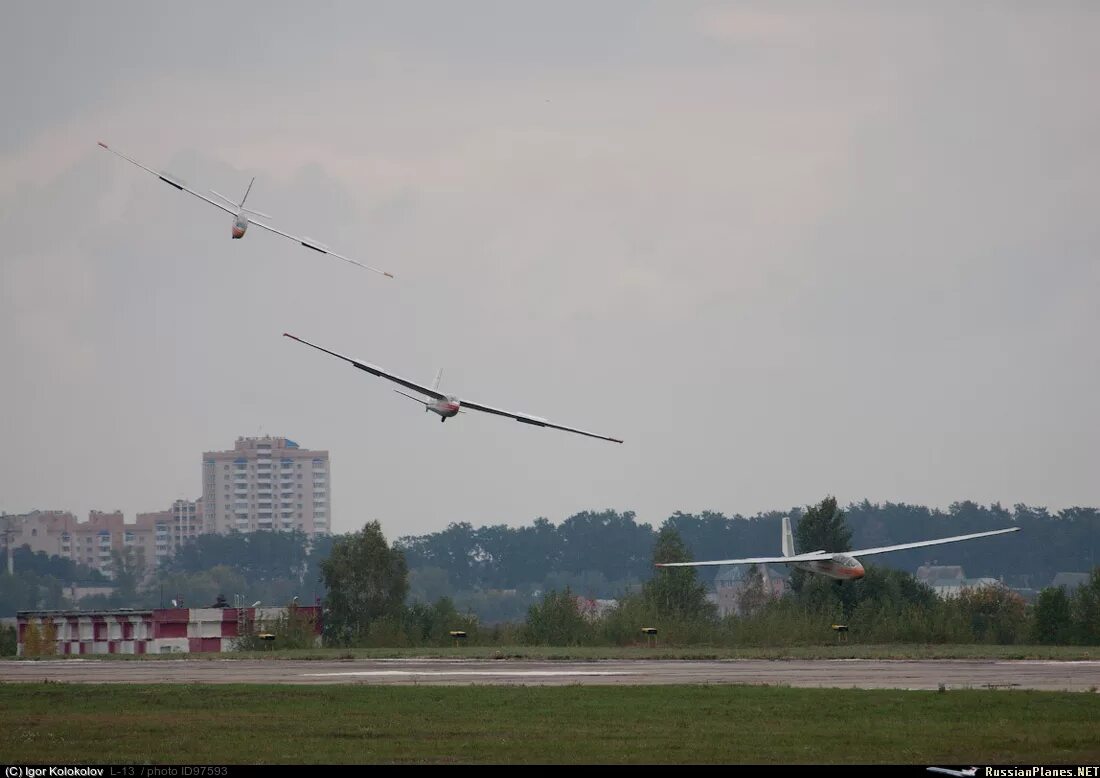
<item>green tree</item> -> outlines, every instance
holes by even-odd
[[[1100,566],[1093,569],[1089,581],[1077,588],[1072,596],[1071,607],[1072,619],[1076,627],[1076,633],[1077,642],[1087,645],[1100,645]]]
[[[64,587],[62,581],[50,575],[40,575],[30,571],[21,571],[17,569],[15,575],[7,575],[6,572],[0,573],[0,616],[7,617],[15,616],[19,610],[43,610],[64,608],[67,602],[64,596]]]
[[[137,597],[137,588],[144,575],[145,569],[144,552],[128,546],[121,550],[112,549],[110,553],[114,581],[116,585],[114,599],[121,605],[133,605]]]
[[[969,621],[974,639],[979,642],[1009,644],[1022,642],[1026,635],[1026,605],[1019,595],[998,584],[990,584],[971,589],[963,589],[953,602],[958,608],[963,617]]]
[[[218,594],[224,594],[232,603],[232,595],[243,594],[249,603],[254,599],[262,599],[254,590],[249,588],[244,578],[233,568],[223,565],[218,565],[206,570],[193,573],[162,573],[146,592],[147,599],[166,608],[173,599],[182,607],[207,607],[214,603]],[[271,598],[264,601],[271,604],[288,598]],[[160,602],[162,591],[164,603]]]
[[[743,617],[751,617],[763,609],[772,599],[770,591],[765,581],[762,565],[752,565],[742,581],[740,590],[737,596],[738,614]]]
[[[821,550],[832,552],[842,552],[850,549],[851,532],[846,523],[844,512],[839,509],[835,497],[829,496],[816,506],[808,506],[794,531],[797,553],[810,553]],[[791,586],[796,591],[800,590],[811,573],[796,568],[791,575]]]
[[[388,545],[378,521],[367,524],[360,532],[344,536],[334,542],[329,557],[321,563],[321,573],[326,589],[324,630],[326,638],[338,644],[346,645],[368,638],[372,621],[385,618],[399,619],[402,614],[408,586],[406,561],[403,552]]]
[[[404,617],[404,626],[409,645],[450,645],[452,641],[451,630],[466,632],[470,642],[476,639],[478,625],[475,617],[459,613],[451,599],[447,597],[441,597],[433,604],[416,602],[406,610]]]
[[[29,617],[24,627],[23,642],[23,656],[37,656],[41,653],[42,637],[38,624],[38,619],[30,618]]]
[[[410,570],[409,577],[409,594],[411,602],[432,603],[447,595],[452,590],[446,570],[432,566],[427,566]]]
[[[589,636],[590,628],[579,609],[576,597],[567,586],[562,592],[548,591],[542,601],[530,607],[522,635],[523,641],[528,644],[541,645],[568,646],[580,645]]]
[[[643,585],[643,597],[654,606],[658,616],[665,618],[687,619],[702,618],[709,620],[716,618],[716,607],[707,600],[707,587],[698,581],[695,567],[677,567],[673,568],[657,568],[656,574]],[[653,563],[682,562],[694,561],[677,531],[666,523],[660,531],[653,550]]]
[[[316,619],[312,611],[307,611],[292,602],[285,611],[268,621],[261,620],[252,624],[235,642],[236,650],[251,651],[311,648],[316,645]],[[262,640],[259,636],[265,633],[275,636],[271,641]]]
[[[47,656],[56,654],[56,637],[57,631],[52,619],[31,617],[27,620],[24,632],[24,656]]]
[[[834,552],[846,551],[850,549],[851,533],[845,521],[845,513],[838,508],[836,497],[829,496],[817,505],[808,507],[799,521],[795,532],[798,552],[809,553],[819,550]]]
[[[13,656],[17,654],[17,648],[18,636],[17,629],[13,626],[6,626],[0,626],[0,656]]]
[[[1072,640],[1072,628],[1070,601],[1063,587],[1042,589],[1037,599],[1034,608],[1033,639],[1039,644],[1067,644]]]

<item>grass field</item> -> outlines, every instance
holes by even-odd
[[[10,763],[350,763],[422,762],[587,763],[877,763],[930,764],[1095,763],[1100,761],[1100,695],[1008,691],[950,691],[830,690],[735,686],[615,687],[414,687],[352,686],[304,687],[268,686],[99,686],[48,684],[0,684],[0,761]]]
[[[1100,646],[1065,646],[952,644],[936,645],[914,644],[832,644],[816,646],[722,648],[718,647],[658,648],[646,647],[558,647],[538,646],[382,648],[276,650],[251,652],[150,655],[110,655],[102,658],[135,660],[188,658],[198,659],[256,658],[333,660],[337,659],[410,658],[526,659],[537,660],[662,659],[993,659],[1100,660]]]

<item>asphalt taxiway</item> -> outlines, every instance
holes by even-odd
[[[760,684],[796,687],[934,689],[979,688],[1088,691],[1100,689],[1100,661],[978,660],[652,660],[556,661],[435,659],[305,660],[200,659],[99,660],[83,659],[0,661],[0,682],[139,683],[457,685],[485,684],[506,685],[576,685]]]

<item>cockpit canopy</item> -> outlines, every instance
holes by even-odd
[[[860,566],[860,563],[854,558],[845,554],[835,554],[831,557],[833,562],[845,568],[855,568]]]

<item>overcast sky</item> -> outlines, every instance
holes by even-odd
[[[0,509],[123,510],[128,517],[201,495],[201,455],[253,434],[283,435],[331,453],[334,530],[349,531],[377,518],[390,538],[441,529],[453,521],[517,524],[613,507],[655,524],[676,510],[751,513],[836,498],[946,505],[958,499],[1061,507],[1100,504],[1100,261],[1100,100],[1100,6],[1094,3],[975,3],[402,2],[385,3],[8,3],[0,31],[0,364],[3,368]],[[284,330],[428,383],[442,366],[445,391],[625,439],[623,446],[471,412],[442,425],[380,380],[282,337]],[[190,184],[239,197],[255,175],[249,204],[274,216],[274,223],[395,273],[391,282],[255,229],[233,242],[229,217],[96,147],[99,139]]]

